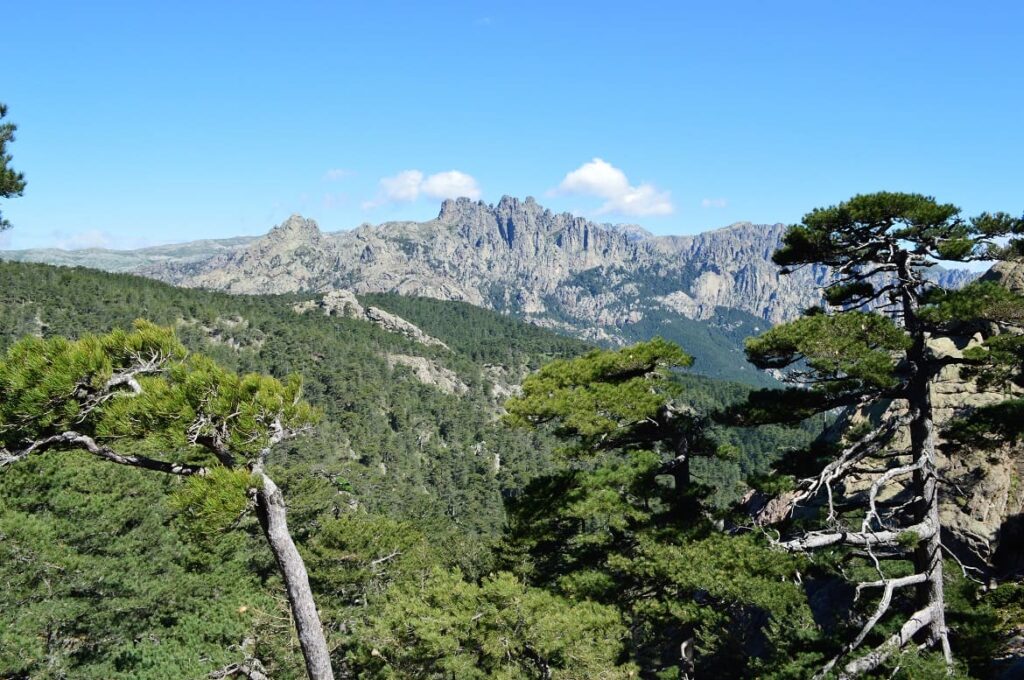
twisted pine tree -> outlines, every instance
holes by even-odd
[[[1024,317],[1024,300],[992,283],[974,283],[957,292],[940,289],[928,273],[940,261],[968,262],[1015,258],[1024,252],[1024,220],[1000,213],[964,219],[958,208],[918,194],[880,193],[858,196],[836,206],[814,210],[789,229],[773,259],[787,273],[804,266],[830,266],[836,279],[823,291],[830,311],[815,307],[800,318],[747,341],[747,357],[761,368],[789,369],[788,378],[798,386],[758,392],[736,413],[745,423],[792,422],[839,407],[855,410],[896,402],[902,414],[874,430],[847,434],[845,447],[829,456],[817,473],[798,482],[786,496],[776,517],[784,517],[800,504],[824,496],[825,529],[797,532],[779,543],[790,552],[808,552],[830,547],[861,554],[876,575],[857,585],[857,591],[880,592],[878,603],[856,636],[821,670],[820,677],[848,658],[838,675],[846,679],[874,670],[908,644],[937,645],[949,666],[954,662],[945,620],[946,602],[943,586],[943,549],[939,510],[939,472],[936,466],[937,436],[931,400],[931,385],[940,371],[950,364],[985,373],[993,384],[1013,380],[1023,355],[1020,336],[998,335],[957,357],[933,351],[929,340],[937,335],[970,334],[988,324],[1019,324]],[[882,620],[891,625],[905,588],[912,608],[892,634],[866,654],[856,654]],[[909,432],[909,450],[896,442],[898,432]],[[840,499],[841,484],[857,478],[846,498]],[[910,574],[898,569],[910,561]]]
[[[6,152],[6,143],[15,141],[14,133],[17,128],[12,122],[3,123],[2,119],[6,117],[7,109],[6,104],[0,103],[0,198],[7,198],[21,195],[25,186],[24,175],[9,167],[12,157]],[[10,227],[10,223],[0,214],[0,232]]]
[[[309,677],[316,680],[333,679],[327,646],[302,559],[288,530],[283,494],[265,470],[266,457],[275,444],[301,433],[315,422],[319,414],[300,398],[301,383],[296,376],[283,382],[257,373],[241,376],[226,371],[202,355],[188,355],[171,330],[138,321],[132,331],[117,330],[105,336],[86,336],[78,340],[27,338],[13,345],[0,361],[0,469],[33,455],[79,451],[116,464],[188,478],[174,500],[205,532],[227,527],[253,507],[283,578]]]

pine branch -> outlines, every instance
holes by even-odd
[[[120,454],[109,447],[98,444],[92,437],[73,431],[67,431],[61,434],[34,441],[24,448],[13,452],[6,449],[0,449],[0,468],[21,460],[34,453],[38,453],[55,448],[63,448],[83,450],[109,462],[182,476],[198,475],[203,476],[209,473],[207,467],[175,462],[168,462],[137,455]]]

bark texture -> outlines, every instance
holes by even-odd
[[[904,322],[914,341],[908,356],[911,365],[912,377],[908,386],[908,405],[911,418],[910,427],[911,451],[918,464],[913,473],[913,489],[919,494],[914,516],[917,523],[927,523],[935,527],[934,533],[920,540],[914,554],[915,571],[926,576],[925,582],[917,586],[918,610],[930,612],[930,618],[926,625],[926,643],[939,642],[947,665],[952,667],[953,659],[945,621],[945,603],[937,463],[936,456],[936,435],[931,397],[931,381],[935,374],[929,360],[926,337],[918,318],[918,298],[906,287],[902,297]],[[914,273],[903,259],[899,273],[902,280],[912,280]]]
[[[334,676],[330,661],[330,654],[310,586],[304,562],[295,545],[287,526],[286,509],[283,495],[271,478],[261,471],[256,471],[262,483],[257,492],[256,508],[258,519],[276,560],[285,585],[308,675],[311,680],[333,680]]]

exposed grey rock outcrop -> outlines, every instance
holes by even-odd
[[[653,236],[634,225],[601,225],[567,213],[552,213],[532,199],[503,198],[495,205],[464,199],[444,201],[437,219],[426,222],[396,222],[325,235],[310,221],[294,216],[265,237],[234,252],[183,266],[165,262],[147,269],[146,273],[178,284],[253,293],[315,291],[345,288],[357,293],[388,292],[467,301],[482,306],[524,314],[560,318],[602,329],[639,321],[645,308],[661,306],[697,319],[711,318],[719,307],[738,309],[773,323],[792,316],[820,300],[819,286],[824,279],[825,270],[811,268],[784,278],[769,258],[779,242],[785,226],[741,224],[695,236]],[[589,275],[600,281],[616,280],[624,285],[594,295]]]
[[[411,369],[416,378],[421,382],[449,394],[463,395],[469,392],[469,387],[460,379],[456,373],[424,357],[399,354],[387,354],[385,358],[392,370],[397,366],[403,366]]]
[[[996,264],[987,271],[980,279],[984,281],[994,281],[1016,293],[1024,295],[1024,261],[1004,261]]]
[[[1024,508],[1024,444],[1015,444],[985,450],[968,447],[948,448],[940,436],[937,463],[943,483],[940,488],[940,516],[948,547],[955,549],[962,561],[974,567],[993,572],[1024,569],[1024,555],[1010,555],[1005,548],[1007,541],[1012,553],[1024,538],[1019,524]],[[974,379],[964,376],[957,364],[944,367],[932,384],[931,395],[935,426],[940,433],[955,419],[969,417],[974,410],[1023,395],[1023,389],[983,390]],[[865,423],[876,429],[906,413],[906,402],[896,400],[890,404],[846,413],[827,437],[831,438],[848,426],[856,427]],[[962,358],[964,351],[983,342],[979,333],[969,337],[942,337],[929,340],[929,347],[936,357]],[[788,498],[771,499],[754,511],[766,524],[781,519],[787,509]],[[902,428],[886,448],[887,453],[899,455],[904,452],[909,463],[910,433]],[[867,493],[873,476],[864,477],[852,476],[846,480],[842,493],[847,496]],[[892,485],[887,497],[891,498],[901,493],[899,485]]]
[[[370,321],[387,331],[402,335],[414,341],[427,346],[436,346],[449,349],[444,342],[427,334],[415,325],[398,316],[372,306],[364,308],[352,292],[345,290],[336,290],[327,293],[319,300],[310,300],[297,304],[292,308],[299,314],[319,309],[325,315],[334,315]]]
[[[724,337],[739,314],[749,333],[757,331],[759,319],[773,325],[821,302],[821,286],[829,281],[826,268],[808,267],[784,276],[770,259],[787,227],[742,223],[692,236],[655,236],[635,225],[602,225],[574,215],[549,211],[530,198],[522,200],[506,196],[493,205],[464,198],[444,201],[436,218],[425,222],[394,222],[324,235],[313,221],[293,216],[259,240],[239,240],[233,248],[222,244],[205,259],[198,259],[194,248],[177,247],[189,255],[178,260],[161,255],[135,271],[179,285],[205,287],[240,293],[324,292],[344,289],[358,294],[386,292],[463,301],[524,317],[533,322],[593,340],[623,342],[659,332],[675,319],[695,319],[724,330],[709,341],[712,347],[728,346],[715,361],[728,365],[743,364],[737,339]],[[956,285],[970,274],[950,269],[935,274],[943,284]],[[673,339],[693,340],[692,335]]]
[[[445,349],[449,349],[445,343],[425,333],[415,325],[395,315],[372,306],[365,309],[365,317],[372,322],[389,331],[403,335],[415,341],[428,346],[438,346]]]
[[[338,267],[337,254],[332,242],[322,234],[314,221],[294,215],[280,225],[276,226],[265,236],[237,250],[212,257],[204,262],[183,264],[168,263],[153,265],[139,272],[180,285],[224,290],[232,293],[257,294],[330,290],[333,286],[333,273]]]

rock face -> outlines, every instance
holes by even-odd
[[[414,341],[427,346],[436,346],[449,350],[448,346],[442,341],[427,334],[418,327],[402,318],[373,306],[364,308],[352,292],[344,290],[336,290],[328,293],[318,300],[311,300],[297,304],[292,308],[299,314],[319,309],[325,315],[333,315],[370,321],[387,331],[402,335]]]
[[[950,446],[940,435],[954,420],[968,418],[978,409],[1024,395],[1024,388],[1013,385],[1006,389],[989,390],[982,387],[954,363],[943,367],[931,384],[931,395],[934,423],[940,436],[936,456],[937,467],[944,483],[939,486],[940,512],[944,544],[953,550],[964,564],[993,576],[1024,573],[1024,489],[1024,442],[991,449]],[[871,404],[866,408],[846,410],[822,437],[826,443],[837,443],[849,431],[875,431],[906,416],[906,401],[896,400]],[[768,525],[779,522],[790,515],[796,492],[786,492],[774,497],[751,490],[744,502],[747,510],[757,523]],[[928,340],[929,351],[936,359],[961,359],[965,351],[984,342],[983,332],[997,332],[994,326],[970,336],[935,337]],[[851,474],[834,488],[838,498],[862,504],[877,474]],[[999,282],[1019,294],[1024,294],[1024,263],[1000,263],[984,275],[983,279]],[[884,454],[893,456],[902,464],[911,463],[909,428],[903,425],[886,445]],[[908,492],[898,482],[886,486],[878,499],[906,501]],[[813,507],[826,501],[820,493],[809,505]],[[873,461],[864,468],[877,467],[877,461]]]
[[[261,239],[198,263],[159,262],[141,272],[180,285],[215,288],[238,293],[273,293],[349,289],[357,293],[388,292],[458,300],[539,318],[555,318],[600,329],[638,322],[649,307],[671,310],[696,319],[710,319],[720,307],[740,310],[774,324],[821,300],[817,289],[826,274],[823,269],[809,269],[784,278],[769,258],[779,242],[785,226],[741,224],[695,236],[653,236],[635,225],[600,225],[567,213],[552,213],[532,199],[503,198],[495,206],[463,199],[444,201],[437,219],[426,222],[396,222],[323,235],[312,221],[294,216]]]
[[[986,567],[996,566],[1004,561],[1000,553],[1001,547],[1008,539],[1008,521],[1024,512],[1024,487],[1021,482],[1024,471],[1024,447],[1017,445],[990,451],[965,448],[947,450],[940,444],[936,462],[946,483],[940,491],[940,509],[942,526],[949,531],[965,562]],[[1007,392],[982,390],[973,380],[964,377],[956,365],[944,367],[932,384],[932,400],[935,423],[939,431],[956,418],[968,417],[973,410],[1004,401],[1008,396]],[[931,352],[939,357],[961,358],[964,350],[981,342],[983,337],[979,334],[971,337],[939,338],[930,341]],[[903,432],[894,443],[893,450],[909,449],[909,432]],[[897,402],[881,418],[896,417],[904,408]]]
[[[140,273],[158,278],[164,278],[193,287],[215,288],[233,293],[256,294],[330,290],[333,277],[331,272],[338,267],[337,255],[331,242],[322,234],[314,221],[294,215],[262,238],[238,250],[215,256],[205,261],[178,265],[172,263],[155,265],[143,268]]]
[[[1024,555],[1018,551],[1024,539],[1024,444],[1007,445],[993,450],[984,450],[965,447],[950,450],[940,438],[936,464],[945,483],[940,486],[940,516],[947,544],[955,549],[964,563],[991,573],[1011,573],[1024,569]],[[1024,394],[1022,389],[988,391],[980,388],[976,381],[964,376],[958,366],[950,365],[943,368],[932,384],[931,395],[935,427],[940,432],[955,419],[969,418],[972,411]],[[896,401],[885,407],[847,413],[835,428],[837,432],[849,424],[856,426],[865,422],[876,428],[906,414],[905,402]],[[966,337],[942,337],[929,340],[929,348],[936,357],[962,358],[965,350],[982,342],[982,334]],[[905,461],[909,462],[910,434],[906,428],[897,433],[887,450],[894,453],[909,452]],[[871,478],[851,477],[843,491],[848,495],[866,493]]]
[[[398,354],[389,354],[384,357],[392,369],[396,366],[403,366],[409,368],[420,382],[433,387],[443,392],[450,394],[464,395],[469,391],[469,387],[454,372],[423,357]]]
[[[139,251],[118,261],[148,262],[132,271],[180,285],[218,289],[236,293],[270,293],[348,291],[360,294],[386,292],[462,301],[520,316],[536,324],[599,342],[624,343],[661,335],[701,354],[697,370],[713,376],[757,382],[761,379],[742,357],[742,338],[821,303],[820,287],[829,280],[826,268],[808,267],[784,276],[770,260],[785,231],[785,226],[742,223],[692,236],[654,236],[637,226],[598,224],[568,213],[553,213],[530,198],[523,200],[505,196],[494,206],[464,198],[444,201],[436,219],[423,222],[393,222],[330,234],[322,233],[314,222],[295,215],[258,240],[238,240],[233,247],[222,246],[204,259],[196,257],[196,248],[176,247],[181,259]],[[944,283],[955,284],[969,274],[952,270],[935,273]]]
[[[981,278],[982,281],[993,281],[1018,294],[1024,295],[1024,261],[1004,261],[996,264],[985,273]]]

